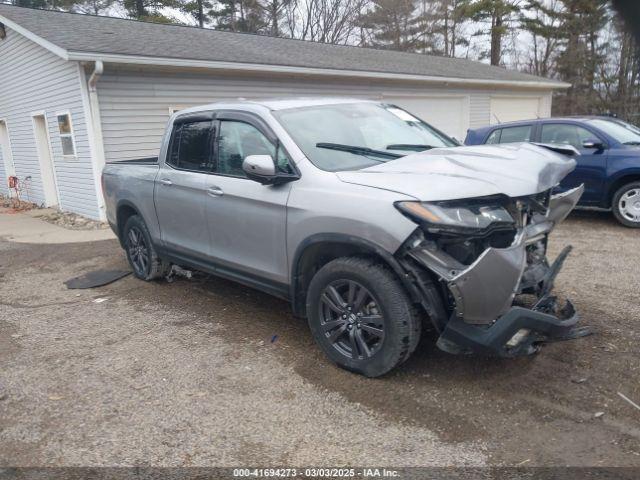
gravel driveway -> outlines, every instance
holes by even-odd
[[[124,256],[116,241],[55,245],[0,243],[0,466],[95,466],[99,465],[226,466],[384,465],[397,466],[450,465],[599,465],[640,466],[640,412],[619,396],[618,392],[640,404],[640,277],[638,266],[639,232],[619,226],[606,214],[574,213],[551,238],[552,257],[568,242],[576,246],[557,282],[557,290],[571,297],[587,324],[595,326],[598,334],[579,340],[546,346],[538,356],[508,360],[450,356],[436,349],[433,338],[424,338],[418,352],[402,367],[381,379],[367,379],[340,370],[326,362],[303,322],[293,317],[286,303],[244,287],[218,279],[144,283],[130,276],[109,286],[91,290],[67,290],[62,281],[92,269],[125,267]]]

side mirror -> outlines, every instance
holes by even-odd
[[[269,155],[249,155],[244,160],[242,166],[243,170],[249,179],[253,180],[265,185],[274,183],[276,176],[276,171],[275,164],[272,157]]]
[[[589,139],[584,141],[583,140],[582,146],[583,148],[588,149],[603,150],[605,146],[603,142],[597,139]]]

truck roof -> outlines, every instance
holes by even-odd
[[[213,109],[230,108],[246,110],[253,110],[257,107],[261,107],[271,111],[315,106],[356,103],[375,103],[374,101],[361,99],[340,97],[295,97],[291,98],[277,98],[254,100],[241,99],[226,101],[216,102],[183,110],[178,113],[205,111]]]

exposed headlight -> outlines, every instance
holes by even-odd
[[[452,230],[465,229],[482,230],[494,225],[511,225],[515,222],[512,217],[504,207],[496,204],[463,204],[459,202],[453,203],[433,203],[409,201],[405,201],[394,204],[401,212],[419,224],[444,230]]]

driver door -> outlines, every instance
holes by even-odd
[[[239,274],[263,282],[274,284],[275,288],[286,290],[288,279],[288,264],[286,254],[286,206],[291,184],[263,185],[247,178],[242,168],[243,160],[250,155],[269,155],[278,160],[281,168],[290,168],[289,159],[279,146],[276,137],[259,117],[243,112],[219,112],[216,117],[215,167],[212,175],[207,176],[207,195],[205,211],[210,239],[210,257],[220,269],[228,269],[231,275]]]

